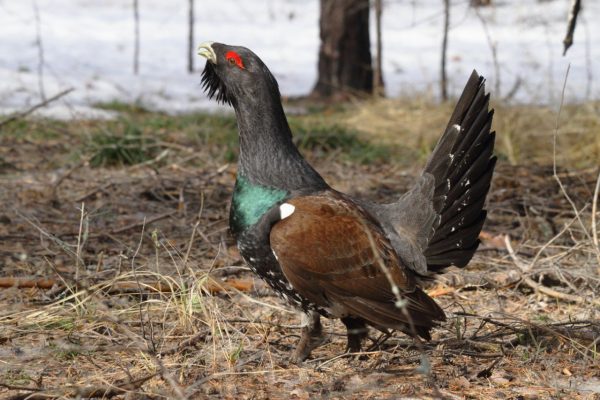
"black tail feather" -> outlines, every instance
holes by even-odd
[[[471,159],[470,154],[464,155],[464,162],[456,166],[455,171],[453,171],[448,179],[451,181],[451,189],[448,191],[446,205],[447,207],[459,197],[469,188],[479,181],[479,179],[487,170],[493,150],[495,134],[488,134],[489,141],[484,148],[479,148],[480,154],[475,156],[478,158]],[[454,173],[457,173],[458,178],[453,178]]]
[[[454,201],[451,206],[450,206],[444,210],[441,216],[440,222],[437,228],[438,235],[434,234],[429,243],[435,242],[435,238],[441,239],[441,227],[446,225],[450,219],[458,216],[462,216],[467,206],[481,199],[481,197],[485,197],[489,189],[491,178],[496,161],[495,157],[490,160],[490,164],[485,172],[476,183],[461,194],[461,197]]]
[[[478,237],[486,216],[484,206],[496,160],[493,154],[495,132],[490,132],[493,115],[493,110],[489,111],[489,94],[485,94],[484,80],[474,70],[457,104],[444,134],[436,146],[424,172],[435,176],[434,207],[439,216],[425,253],[429,271],[438,272],[451,265],[463,267],[470,261],[479,244]]]
[[[442,255],[453,250],[458,249],[471,248],[478,240],[478,236],[486,217],[486,212],[483,211],[475,223],[454,232],[443,238],[443,240],[439,240],[435,243],[429,245],[427,251],[427,256],[432,255]]]
[[[452,185],[456,184],[460,178],[464,176],[466,169],[470,167],[472,162],[477,158],[481,158],[485,155],[488,160],[491,157],[494,145],[495,134],[490,132],[493,113],[489,113],[486,125],[477,125],[476,130],[472,128],[467,132],[463,141],[457,150],[453,154],[455,161],[452,165],[453,170],[448,176]],[[475,137],[469,137],[474,136],[471,131],[476,131],[479,135]]]
[[[485,202],[485,196],[481,196],[480,198],[467,206],[461,212],[456,214],[452,218],[448,213],[446,216],[447,220],[442,220],[438,228],[437,233],[438,240],[442,240],[452,233],[473,224],[480,216]],[[434,244],[434,242],[429,242],[430,246]]]
[[[453,259],[458,261],[451,264],[458,267],[462,267],[466,266],[472,257],[474,253],[477,249],[479,242],[478,242],[470,248],[460,249],[454,250],[441,254],[428,256],[427,259],[430,266],[432,266],[432,272],[438,273],[442,272],[444,268],[448,267],[447,262],[448,259]]]
[[[483,85],[484,79],[474,69],[459,99],[452,115],[449,121],[447,128],[451,127],[452,125],[459,124],[463,121],[465,116],[471,107],[471,105],[481,97],[484,96],[484,90],[480,90]]]

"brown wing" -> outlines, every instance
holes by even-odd
[[[296,290],[314,303],[326,309],[336,318],[350,315],[360,317],[377,327],[407,330],[410,319],[418,332],[435,325],[435,321],[445,320],[445,316],[440,307],[418,287],[411,272],[398,262],[398,257],[377,222],[362,209],[339,193],[325,192],[318,195],[297,197],[287,202],[295,207],[292,215],[273,225],[270,235],[271,246],[286,277]],[[406,314],[396,307],[396,299],[385,271],[386,267],[403,300],[407,301]]]

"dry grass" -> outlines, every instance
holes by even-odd
[[[341,324],[330,320],[325,325],[330,341],[315,351],[312,359],[300,366],[289,365],[288,358],[299,334],[298,319],[243,264],[227,232],[227,206],[236,167],[226,164],[228,147],[219,141],[198,143],[188,130],[210,131],[210,125],[180,126],[155,122],[141,126],[143,132],[155,133],[164,144],[140,165],[91,168],[85,148],[85,137],[97,123],[34,124],[23,127],[23,134],[1,137],[0,157],[5,163],[0,183],[0,258],[2,278],[51,279],[53,288],[0,288],[0,397],[9,398],[115,397],[120,398],[412,398],[597,398],[600,388],[598,300],[600,295],[600,264],[592,227],[592,213],[600,140],[593,130],[600,124],[593,104],[564,109],[559,164],[558,175],[574,205],[567,200],[552,176],[550,153],[555,115],[545,109],[497,107],[497,127],[502,157],[489,200],[489,216],[480,250],[467,270],[451,271],[429,289],[451,317],[434,335],[433,341],[419,346],[400,333],[387,337],[373,332],[362,357],[344,355],[345,337]],[[297,119],[296,124],[348,124],[360,130],[358,134],[403,148],[406,155],[422,164],[449,112],[450,105],[435,106],[421,102],[382,101],[329,115],[327,111]],[[407,168],[407,160],[362,165],[317,149],[308,156],[336,188],[388,200],[411,184],[419,167]],[[577,297],[575,301],[563,301],[544,289]],[[52,137],[38,134],[42,128],[52,132]],[[141,121],[158,118],[153,115],[143,115]],[[501,138],[512,129],[511,139]]]
[[[368,137],[386,144],[401,145],[413,150],[418,150],[421,157],[426,158],[445,126],[454,106],[454,102],[449,102],[438,106],[425,99],[384,99],[362,104],[339,117],[344,124],[365,133]],[[492,100],[492,106],[496,111],[494,119],[494,128],[499,134],[497,140],[497,154],[512,165],[533,164],[547,165],[552,163],[552,138],[555,131],[556,109],[542,106],[495,104]],[[571,168],[581,168],[597,166],[600,159],[600,103],[591,103],[566,105],[562,111],[559,139],[560,153],[557,161],[561,166]]]

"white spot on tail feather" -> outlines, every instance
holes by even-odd
[[[291,204],[288,203],[284,203],[280,205],[280,219],[282,220],[290,216],[294,213],[296,207]]]

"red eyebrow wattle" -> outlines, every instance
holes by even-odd
[[[225,56],[226,59],[228,60],[233,59],[238,67],[242,69],[245,69],[241,58],[237,52],[233,51],[228,51]]]

